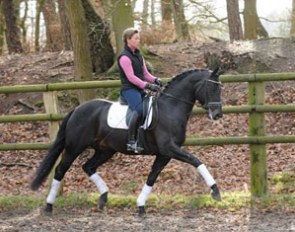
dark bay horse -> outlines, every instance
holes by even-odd
[[[155,159],[146,182],[137,200],[140,215],[145,214],[144,206],[150,192],[158,176],[171,159],[175,159],[190,164],[194,166],[204,179],[206,183],[211,189],[211,194],[214,200],[221,200],[220,193],[215,181],[203,163],[196,157],[181,148],[185,140],[186,125],[196,100],[206,109],[209,118],[215,120],[222,117],[221,90],[218,69],[213,71],[201,69],[187,71],[173,78],[158,96],[156,102],[158,109],[158,117],[156,125],[149,130],[145,130],[145,139],[143,155],[154,155]],[[103,209],[107,201],[108,188],[106,184],[96,171],[98,167],[107,161],[117,152],[133,155],[136,153],[126,151],[127,135],[127,129],[111,129],[107,123],[107,115],[112,102],[101,100],[92,100],[77,107],[65,117],[61,125],[55,141],[37,170],[36,175],[31,185],[32,190],[37,190],[49,174],[60,154],[65,150],[63,154],[60,162],[56,168],[55,173],[47,199],[46,212],[52,212],[53,204],[56,198],[60,182],[75,159],[87,148],[93,148],[95,151],[94,155],[83,165],[83,169],[89,177],[96,185],[101,195],[98,202],[99,209]]]

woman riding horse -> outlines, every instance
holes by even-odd
[[[139,210],[139,215],[144,215],[145,211],[145,203],[159,175],[166,165],[173,159],[179,160],[195,167],[212,191],[212,197],[216,200],[220,200],[220,193],[216,183],[204,164],[194,155],[182,148],[185,141],[185,133],[188,120],[196,100],[206,109],[209,118],[215,120],[222,117],[221,87],[218,70],[212,71],[204,69],[197,69],[184,72],[174,77],[162,91],[155,101],[158,109],[157,118],[155,125],[144,132],[144,151],[140,154],[145,155],[154,155],[155,159],[146,181],[138,197],[137,202]],[[135,152],[127,151],[126,146],[128,135],[128,130],[119,128],[115,129],[110,127],[107,120],[109,111],[111,106],[116,103],[99,99],[95,99],[84,103],[74,109],[64,118],[59,130],[55,141],[41,163],[32,182],[31,188],[36,191],[43,183],[61,154],[64,151],[60,161],[55,170],[54,176],[49,193],[46,200],[46,206],[45,211],[51,213],[56,199],[59,187],[64,176],[76,158],[88,148],[92,148],[94,152],[93,156],[82,165],[83,170],[95,184],[100,194],[98,205],[100,209],[103,209],[107,202],[107,198],[109,190],[106,183],[97,171],[98,168],[112,158],[116,152],[120,152],[124,154],[134,155]]]
[[[139,153],[144,149],[138,145],[137,138],[137,132],[139,124],[140,119],[142,114],[142,99],[145,94],[144,89],[148,89],[152,91],[159,91],[162,85],[162,81],[150,74],[146,67],[145,62],[138,48],[140,44],[140,38],[138,30],[131,28],[127,28],[123,33],[123,39],[125,46],[118,58],[118,65],[120,73],[121,83],[121,99],[128,104],[132,111],[132,115],[129,124],[127,150],[137,152]]]

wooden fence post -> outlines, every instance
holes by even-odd
[[[56,91],[52,91],[50,92],[44,92],[43,94],[43,98],[45,109],[47,114],[58,114],[57,97]],[[55,140],[57,133],[59,129],[59,122],[57,121],[49,121],[49,135],[51,143]],[[54,176],[54,171],[57,164],[60,160],[60,158],[58,158],[48,178],[49,182],[49,190]],[[62,194],[63,184],[63,182],[60,186],[59,192],[60,196]]]
[[[268,191],[267,182],[267,163],[266,144],[250,144],[251,162],[250,166],[251,180],[251,193],[253,197],[261,197],[266,196]],[[249,82],[248,87],[248,97],[249,105],[263,105],[265,101],[265,82]],[[255,112],[251,112],[249,116],[249,136],[265,136],[266,132],[265,120],[264,113]]]

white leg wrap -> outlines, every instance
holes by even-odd
[[[144,206],[146,201],[148,197],[148,196],[152,190],[152,187],[147,185],[148,184],[145,184],[140,194],[137,199],[137,205],[140,206]]]
[[[55,202],[56,198],[59,188],[61,182],[57,180],[53,179],[51,186],[51,188],[49,194],[48,194],[46,202],[50,204],[53,204]]]
[[[90,176],[90,180],[94,182],[96,186],[100,193],[101,194],[106,193],[104,192],[108,192],[108,188],[106,184],[102,178],[96,173],[95,173]]]
[[[208,186],[210,187],[216,183],[214,179],[213,178],[204,164],[201,164],[197,169],[198,171],[204,179],[207,185]]]

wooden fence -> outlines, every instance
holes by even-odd
[[[264,113],[271,112],[295,112],[295,104],[277,105],[265,105],[265,82],[270,81],[280,81],[295,80],[295,73],[265,73],[263,74],[224,75],[220,76],[223,83],[248,82],[248,105],[236,106],[227,106],[223,107],[223,113],[249,113],[249,136],[229,137],[186,138],[185,145],[197,146],[212,145],[237,144],[249,144],[251,155],[251,195],[259,197],[267,194],[267,180],[266,143],[295,143],[295,135],[266,136],[266,131],[265,118]],[[29,85],[0,86],[0,94],[20,93],[31,92],[44,92],[44,102],[47,114],[23,115],[6,115],[0,116],[0,123],[15,122],[38,121],[50,121],[52,124],[51,128],[57,126],[57,121],[61,120],[64,116],[58,114],[56,108],[55,96],[54,92],[64,90],[86,89],[97,88],[114,88],[119,87],[120,83],[116,80],[110,80],[106,81],[73,82],[61,83],[56,83]],[[38,150],[47,149],[51,144],[41,143],[31,143],[27,144],[0,144],[0,151],[9,150]],[[205,110],[198,108],[194,108],[192,113],[200,114],[204,114]],[[50,133],[51,140],[56,136],[56,129],[53,129]]]

